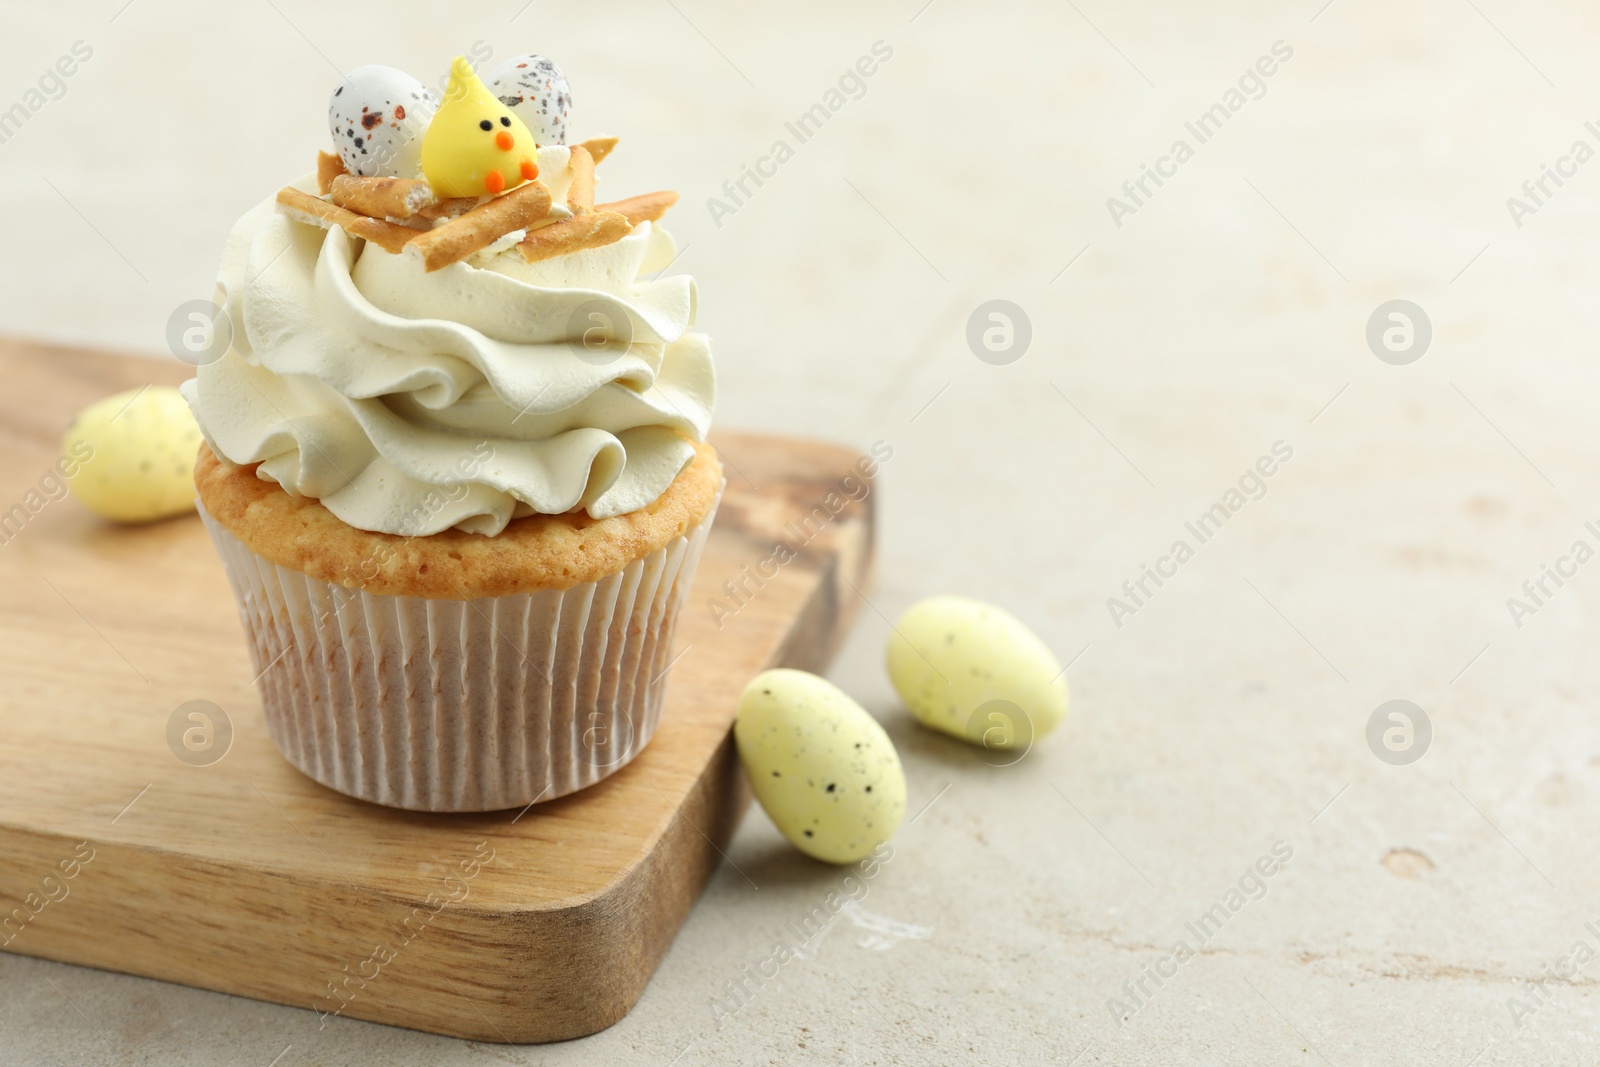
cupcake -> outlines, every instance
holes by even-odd
[[[672,240],[657,224],[675,193],[595,203],[595,168],[615,139],[566,146],[566,82],[547,59],[523,55],[482,81],[458,58],[442,101],[396,69],[361,67],[336,86],[328,109],[336,153],[322,153],[317,172],[283,189],[241,218],[227,241],[218,286],[232,340],[183,387],[204,438],[195,474],[200,510],[237,596],[270,735],[291,764],[331,789],[382,805],[425,811],[492,811],[553,799],[597,782],[635,757],[648,741],[660,715],[677,623],[725,481],[706,438],[716,389],[708,338],[693,331],[697,290],[686,275],[658,276],[676,256]]]

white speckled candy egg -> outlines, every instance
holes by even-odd
[[[420,174],[421,140],[436,106],[423,84],[403,71],[383,65],[367,65],[351,71],[335,87],[329,100],[328,120],[335,146],[347,170],[354,175],[414,178]]]
[[[1068,710],[1068,692],[1060,663],[1049,647],[1013,615],[995,606],[958,596],[936,596],[917,602],[896,623],[887,648],[887,667],[893,684],[910,711],[922,724],[987,748],[1024,749],[1059,725]]]
[[[564,74],[550,59],[537,55],[529,54],[515,57],[495,70],[487,81],[487,87],[528,127],[538,145],[566,144],[567,126],[571,105],[570,87]]]
[[[109,519],[124,522],[144,522],[177,515],[195,509],[194,467],[201,435],[186,401],[176,388],[152,387],[113,395],[86,407],[68,428],[62,443],[62,469],[73,468],[68,480],[72,494],[89,509]]]
[[[741,694],[734,736],[747,775],[758,800],[786,838],[800,850],[817,859],[838,864],[854,862],[867,855],[894,833],[903,818],[906,798],[905,778],[898,755],[885,730],[858,704],[826,680],[803,671],[776,668],[758,675]]]

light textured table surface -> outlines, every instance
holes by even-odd
[[[714,1002],[841,881],[841,872],[803,860],[755,809],[644,997],[624,1022],[583,1042],[523,1048],[465,1043],[158,983],[0,954],[0,1062],[202,1064],[730,1063],[1527,1064],[1593,1060],[1600,958],[1534,988],[1600,926],[1600,721],[1594,711],[1600,562],[1533,601],[1521,592],[1600,520],[1593,356],[1600,162],[1561,164],[1579,139],[1600,150],[1594,6],[1463,0],[1186,4],[904,2],[786,6],[683,0],[581,5],[501,0],[461,9],[407,2],[337,9],[290,0],[211,5],[101,0],[65,5],[0,4],[0,109],[81,39],[94,55],[1,149],[0,329],[161,354],[169,311],[208,292],[231,219],[309,165],[335,69],[383,61],[432,78],[458,50],[540,51],[564,64],[574,85],[576,134],[620,134],[601,195],[673,186],[685,196],[669,218],[719,357],[719,423],[894,447],[883,472],[881,581],[832,677],[882,719],[906,761],[912,813],[869,891],[719,1026]],[[890,617],[935,591],[1005,604],[1071,662],[1072,716],[1015,767],[988,767],[973,750],[913,725],[880,667]],[[1424,708],[1434,736],[1420,761],[1397,767],[1368,748],[1368,717],[1392,698]],[[965,335],[974,308],[997,297],[1025,309],[1033,341],[1007,366],[976,359]],[[1368,349],[1368,317],[1393,298],[1425,309],[1433,341],[1416,362],[1391,366]],[[894,55],[804,145],[785,130],[880,40]],[[1294,454],[1207,542],[1185,529],[1279,441]],[[1293,856],[1201,946],[1188,929],[1278,843]],[[1187,128],[1280,41],[1293,52],[1203,145]],[[1182,137],[1195,152],[1119,221],[1106,203]],[[729,216],[706,205],[782,137],[796,151]],[[1122,619],[1106,603],[1182,538],[1195,552]],[[1545,163],[1572,173],[1527,199]],[[1180,938],[1199,950],[1183,964],[1161,962]]]

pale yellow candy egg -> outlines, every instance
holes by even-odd
[[[784,836],[801,851],[817,859],[836,864],[850,863],[868,855],[895,832],[905,815],[906,782],[898,754],[884,729],[857,703],[826,680],[803,671],[774,668],[755,677],[741,696],[735,730],[737,747],[755,795]]]
[[[71,460],[76,469],[68,481],[73,495],[89,509],[109,519],[129,523],[150,521],[192,511],[195,502],[194,467],[201,435],[186,401],[176,388],[150,386],[110,396],[84,408],[69,427],[62,442],[63,461]]]
[[[887,667],[893,684],[909,710],[923,724],[987,749],[1024,749],[1062,723],[1068,709],[1068,688],[1058,658],[1026,625],[1001,608],[958,596],[936,596],[917,602],[895,624],[887,649]]]

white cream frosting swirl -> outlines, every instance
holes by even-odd
[[[203,433],[216,454],[237,464],[259,463],[257,474],[296,494],[317,498],[344,522],[365,530],[421,536],[453,527],[493,536],[515,517],[583,510],[597,519],[632,512],[653,502],[691,460],[709,425],[716,387],[708,337],[688,331],[696,316],[696,288],[687,275],[643,280],[672,261],[672,239],[646,221],[614,244],[528,265],[509,242],[429,275],[415,257],[390,254],[339,229],[320,230],[279,215],[270,199],[243,216],[229,237],[219,278],[219,297],[234,329],[231,347],[182,387]],[[566,148],[542,149],[539,163],[559,200],[565,193]]]

